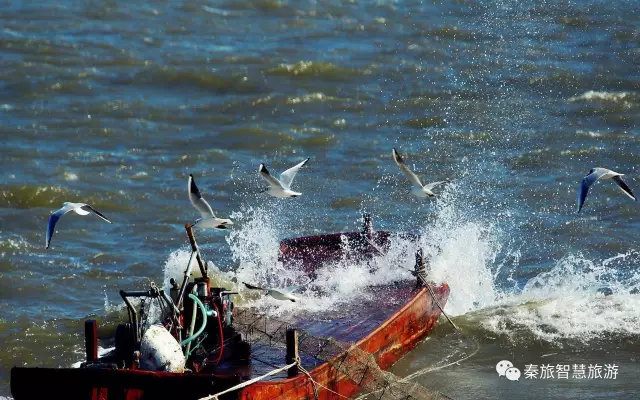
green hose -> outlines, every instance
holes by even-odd
[[[186,345],[198,337],[205,330],[207,323],[207,314],[206,309],[203,303],[193,294],[191,293],[187,296],[190,298],[198,305],[201,311],[203,320],[200,329],[196,333],[182,341],[182,346]]]

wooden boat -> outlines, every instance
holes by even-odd
[[[187,284],[189,271],[185,271],[185,280],[169,300],[162,291],[124,292],[123,298],[131,310],[131,304],[124,294],[139,296],[151,295],[176,302],[175,316],[182,327],[193,326],[190,315],[199,324],[206,320],[215,321],[204,332],[213,339],[204,338],[196,344],[204,349],[205,355],[192,353],[186,362],[191,371],[177,372],[141,369],[140,338],[136,338],[138,317],[134,311],[129,324],[122,324],[116,334],[116,351],[104,357],[97,358],[97,336],[95,323],[88,322],[85,329],[87,360],[80,368],[36,368],[14,367],[11,372],[11,391],[15,400],[48,398],[52,396],[73,399],[109,400],[118,399],[134,400],[168,398],[197,399],[232,389],[218,398],[254,400],[279,398],[292,399],[336,399],[353,396],[361,390],[365,376],[358,381],[346,375],[339,365],[351,351],[363,351],[372,356],[380,369],[386,370],[427,336],[437,320],[449,294],[449,286],[444,284],[430,288],[407,281],[383,287],[370,288],[356,304],[344,304],[337,312],[316,314],[304,313],[287,322],[308,337],[317,338],[331,337],[333,341],[349,345],[329,359],[317,360],[302,352],[296,353],[297,341],[287,342],[287,352],[280,346],[250,344],[231,324],[231,319],[240,317],[249,310],[235,309],[231,300],[232,293],[220,288],[209,288],[205,266],[192,233],[187,227],[196,258],[205,278]],[[336,243],[345,236],[355,240],[362,239],[359,252],[366,258],[374,245],[378,251],[388,245],[388,232],[372,232],[369,221],[363,232],[337,235],[326,235],[282,241],[281,257],[288,262],[301,262],[307,266],[340,256]],[[185,293],[204,289],[202,282],[207,283],[208,294],[201,299],[217,311],[217,317],[198,318],[195,311],[198,307],[195,301],[190,302]],[[235,389],[238,385],[295,359],[299,359],[309,373],[304,375],[296,365],[270,378]],[[181,339],[180,334],[174,325],[166,330]],[[432,289],[433,296],[426,289]]]

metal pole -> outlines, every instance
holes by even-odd
[[[138,318],[137,313],[135,309],[127,297],[129,294],[121,289],[120,294],[124,301],[127,307],[133,328],[134,342],[136,345],[140,343],[140,334],[138,324]],[[138,294],[143,292],[135,292]]]
[[[188,222],[185,226],[191,246],[193,252],[196,252],[196,258],[200,269],[202,274],[202,277],[206,279],[208,278],[206,265],[203,260],[200,254],[191,225]]]
[[[187,285],[191,274],[192,264],[192,260],[195,254],[198,254],[194,251],[192,251],[188,263],[187,267],[185,270],[183,279],[177,299],[177,309],[181,311],[184,298]]]

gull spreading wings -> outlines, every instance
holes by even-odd
[[[84,203],[78,203],[64,202],[63,207],[56,211],[50,216],[47,228],[46,237],[46,248],[48,249],[50,245],[51,240],[54,233],[55,227],[59,219],[68,212],[73,211],[80,215],[87,215],[91,213],[95,214],[107,222],[112,223],[104,215],[89,205]]]
[[[290,187],[297,172],[308,162],[310,158],[305,159],[305,160],[280,174],[280,179],[273,177],[269,172],[264,164],[260,164],[259,171],[260,176],[269,184],[269,188],[265,190],[272,196],[281,198],[296,197],[302,195],[302,193],[292,191]]]
[[[211,207],[205,199],[201,195],[192,174],[190,174],[188,181],[188,189],[189,199],[192,204],[199,212],[202,216],[192,225],[204,228],[227,229],[227,226],[234,224],[230,219],[224,219],[216,218]]]
[[[627,196],[636,201],[638,200],[631,190],[622,179],[623,174],[604,168],[592,168],[587,175],[583,178],[579,188],[578,199],[578,214],[582,208],[591,186],[600,179],[612,179],[621,189]]]
[[[434,182],[423,185],[417,175],[410,170],[405,163],[403,157],[399,154],[395,148],[393,148],[392,154],[395,162],[400,168],[407,177],[412,184],[412,192],[415,196],[423,198],[428,197],[435,197],[435,195],[432,191],[432,189],[438,186],[450,182],[447,180]]]

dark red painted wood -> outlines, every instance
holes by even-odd
[[[74,368],[28,368],[14,367],[11,371],[11,385],[12,395],[15,400],[58,398],[68,400],[94,400],[103,399],[107,400],[122,399],[131,400],[154,399],[196,399],[223,390],[240,382],[240,378],[232,375],[204,374],[183,374],[124,369]]]
[[[88,361],[96,361],[98,358],[98,345],[97,324],[97,320],[85,320],[85,337],[86,359]]]

